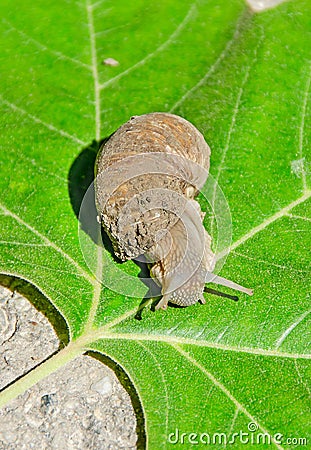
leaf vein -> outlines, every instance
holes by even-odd
[[[100,117],[100,90],[98,70],[97,54],[96,45],[96,37],[94,25],[93,9],[92,5],[89,0],[86,0],[87,19],[90,39],[91,56],[91,60],[92,64],[91,65],[94,83],[95,110],[95,133],[96,139],[99,143],[100,137],[100,130],[101,126]]]
[[[258,42],[254,52],[254,57],[250,64],[247,68],[244,76],[242,82],[240,89],[238,90],[238,94],[236,100],[233,111],[232,119],[230,125],[225,145],[215,179],[215,181],[212,198],[212,209],[214,210],[216,195],[217,188],[220,176],[226,157],[231,141],[231,137],[235,127],[236,121],[239,111],[242,96],[252,68],[253,68],[256,63],[257,59],[257,55],[258,49],[263,39],[262,35]],[[214,222],[215,218],[213,214],[211,222],[211,233],[213,236]]]
[[[96,139],[99,143],[101,130],[101,112],[100,89],[98,69],[98,62],[96,44],[96,36],[94,22],[94,17],[93,13],[94,7],[89,0],[86,0],[86,8],[90,42],[90,47],[92,66],[92,70],[94,85],[95,113],[95,133]],[[102,286],[101,282],[103,273],[102,254],[102,248],[98,244],[97,249],[97,257],[96,278],[94,281],[94,288],[91,306],[85,326],[85,332],[88,332],[92,328],[96,313],[100,300]]]
[[[124,71],[114,77],[103,83],[100,87],[100,89],[104,89],[110,85],[131,72],[137,68],[142,66],[148,62],[152,58],[167,48],[174,40],[191,19],[193,17],[195,9],[196,9],[195,4],[192,4],[188,11],[187,15],[185,17],[175,30],[168,38],[168,39],[152,52],[142,59]]]
[[[289,211],[300,204],[304,202],[311,197],[311,190],[307,190],[303,195],[280,210],[271,216],[266,219],[260,224],[251,229],[251,230],[235,242],[229,247],[220,252],[216,257],[217,261],[229,253],[229,251],[235,250],[238,247],[247,241],[261,231],[277,220],[287,215]]]
[[[226,387],[223,383],[222,383],[194,358],[190,354],[184,350],[178,345],[173,345],[173,348],[178,352],[207,376],[217,388],[223,392],[236,407],[238,409],[247,417],[259,427],[263,433],[269,434],[272,438],[271,442],[279,449],[283,449],[283,447],[276,443],[273,438],[271,433],[269,433],[267,429],[256,420],[254,416],[247,410],[247,408],[240,403]]]
[[[37,40],[33,38],[24,32],[16,28],[12,23],[5,19],[3,19],[3,22],[7,24],[10,28],[9,32],[10,31],[14,31],[28,41],[32,43],[38,47],[41,51],[45,51],[50,53],[56,56],[60,59],[63,60],[67,60],[81,67],[91,70],[90,66],[77,59],[68,56],[59,51],[58,51],[51,49]]]
[[[307,379],[306,382],[303,378],[299,369],[297,361],[295,361],[295,368],[299,378],[300,382],[304,385],[309,396],[311,399],[311,390],[308,385],[307,383]]]
[[[305,159],[303,156],[303,142],[304,136],[305,120],[306,110],[309,94],[310,89],[311,73],[311,65],[310,63],[309,74],[306,84],[306,88],[304,93],[302,106],[301,121],[299,128],[299,151],[300,159],[303,163],[302,168],[302,174],[303,190],[306,191],[307,189],[306,172],[304,167],[304,163]]]
[[[232,418],[231,424],[229,429],[228,436],[230,436],[231,435],[233,430],[238,416],[240,411],[240,408],[236,407],[235,410],[234,414]],[[227,442],[226,442],[224,447],[226,448],[227,446]]]
[[[38,243],[27,243],[23,242],[13,241],[0,240],[0,245],[13,245],[29,247],[47,247],[47,245],[46,244]]]
[[[168,435],[168,424],[169,416],[168,418],[169,406],[169,399],[166,380],[162,368],[154,354],[154,353],[141,342],[137,342],[137,344],[141,346],[144,350],[148,352],[154,361],[157,368],[160,373],[164,390],[166,407],[165,410],[165,431],[164,436],[167,437]]]
[[[252,257],[248,255],[243,254],[234,250],[232,253],[233,254],[246,259],[258,262],[259,263],[265,265],[279,268],[285,270],[289,270],[292,272],[304,273],[307,271],[302,269],[297,269],[291,266],[273,263],[267,260],[263,260]]]
[[[231,48],[240,35],[240,30],[241,26],[245,19],[245,11],[241,16],[237,23],[237,25],[232,38],[226,45],[224,49],[216,60],[211,66],[204,76],[191,88],[186,91],[174,105],[170,108],[169,112],[172,113],[189,97],[200,87],[206,82],[215,71],[219,65],[224,59],[228,54]]]
[[[276,344],[275,348],[277,349],[282,345],[285,340],[296,327],[311,313],[311,309],[307,311],[306,311],[300,316],[295,321],[295,322],[290,325],[282,334],[278,340],[277,339]]]
[[[79,144],[80,145],[87,145],[87,143],[81,140],[75,136],[70,134],[65,131],[54,126],[54,125],[41,120],[41,119],[36,116],[29,113],[25,110],[10,102],[4,99],[2,95],[0,95],[0,101],[4,104],[9,107],[14,111],[26,116],[27,117],[33,121],[41,125],[42,125],[50,130]]]
[[[97,339],[114,339],[136,341],[148,341],[163,342],[169,344],[178,344],[182,345],[184,344],[210,348],[225,351],[230,351],[238,353],[244,353],[267,357],[276,357],[294,359],[311,359],[311,354],[298,354],[279,351],[275,349],[250,348],[223,344],[216,342],[207,341],[194,339],[195,338],[187,338],[176,336],[170,336],[158,334],[126,333],[106,332],[104,327],[103,327],[93,331],[89,338],[86,335],[86,340],[90,340],[92,342]]]
[[[16,214],[7,209],[4,205],[0,204],[0,208],[4,214],[12,218],[20,224],[29,230],[34,234],[40,238],[41,238],[44,243],[48,246],[52,248],[60,254],[67,260],[77,269],[79,273],[83,275],[85,279],[93,285],[94,284],[94,280],[78,263],[61,248],[57,246],[54,242],[51,241],[45,236],[37,230],[32,226],[26,222]]]
[[[309,218],[302,216],[290,214],[287,214],[287,216],[294,219],[298,219],[311,222],[311,218]]]

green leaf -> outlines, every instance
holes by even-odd
[[[310,264],[311,192],[310,125],[310,3],[306,0],[289,1],[261,14],[253,14],[242,0],[187,1],[129,2],[31,2],[26,0],[14,2],[2,1],[2,65],[5,69],[0,100],[2,122],[0,195],[0,272],[28,280],[41,291],[65,319],[70,335],[70,343],[56,355],[5,389],[0,395],[2,405],[77,355],[89,350],[101,351],[123,367],[134,383],[143,406],[148,449],[171,448],[173,440],[179,438],[175,448],[189,448],[191,439],[207,439],[202,433],[226,433],[229,440],[233,433],[248,432],[252,422],[258,431],[248,433],[255,439],[258,433],[282,434],[284,438],[272,442],[272,447],[290,448],[289,438],[310,438]],[[96,246],[77,218],[82,197],[91,180],[97,142],[108,136],[131,116],[154,111],[170,111],[185,117],[201,130],[212,150],[211,173],[219,184],[229,204],[233,223],[233,244],[220,274],[255,289],[251,299],[241,294],[238,302],[206,292],[206,304],[155,312],[139,298],[123,296],[104,287],[108,279],[117,286],[121,272],[134,275],[133,290],[141,288],[142,298],[147,288],[139,281],[139,269],[131,262],[121,265],[114,261],[109,251]],[[115,68],[101,62],[109,56],[120,63]],[[206,226],[216,236],[214,218],[210,217]],[[91,271],[82,250],[96,263]],[[248,448],[237,438],[236,448]],[[257,448],[271,448],[261,441]],[[139,307],[142,320],[136,320]]]

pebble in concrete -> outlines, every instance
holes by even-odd
[[[0,449],[11,450],[37,449],[48,450],[75,450],[92,449],[97,450],[136,449],[136,419],[129,395],[119,382],[113,371],[97,360],[88,356],[81,356],[47,377],[11,402],[0,411]],[[45,317],[34,308],[28,300],[18,294],[13,294],[8,290],[0,287],[0,387],[4,387],[18,376],[27,371],[58,349],[59,342],[54,330]]]

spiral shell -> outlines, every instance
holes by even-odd
[[[168,301],[180,305],[187,306],[200,300],[204,302],[203,293],[206,277],[214,268],[214,256],[211,250],[211,239],[202,224],[204,215],[194,198],[207,179],[209,167],[210,150],[201,133],[190,123],[181,117],[166,113],[153,113],[134,117],[123,125],[103,144],[98,153],[95,170],[95,189],[96,205],[100,222],[111,239],[115,253],[122,260],[137,258],[143,254],[151,266],[151,274],[162,287],[163,298],[158,306],[166,308]]]
[[[168,229],[177,221],[178,211],[182,211],[184,198],[192,198],[203,185],[208,175],[210,150],[203,137],[195,127],[183,118],[167,113],[153,113],[134,117],[119,128],[99,150],[96,165],[96,205],[103,225],[112,241],[115,252],[121,260],[134,258],[147,251],[155,244],[155,236],[160,229]],[[153,208],[142,214],[143,202],[152,204]],[[132,199],[126,210],[123,207]],[[197,171],[201,167],[206,170]]]

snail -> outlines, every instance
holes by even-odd
[[[214,274],[215,256],[211,249],[211,238],[203,226],[204,214],[195,198],[207,179],[210,161],[210,148],[199,131],[188,121],[178,116],[167,113],[151,113],[139,116],[134,116],[107,139],[98,151],[95,167],[95,200],[99,221],[111,240],[115,254],[120,260],[138,259],[143,255],[149,266],[151,276],[161,287],[162,298],[155,309],[167,309],[168,302],[182,306],[189,306],[200,300],[204,304],[203,291],[206,283],[211,282],[229,287],[252,295],[251,290]]]

